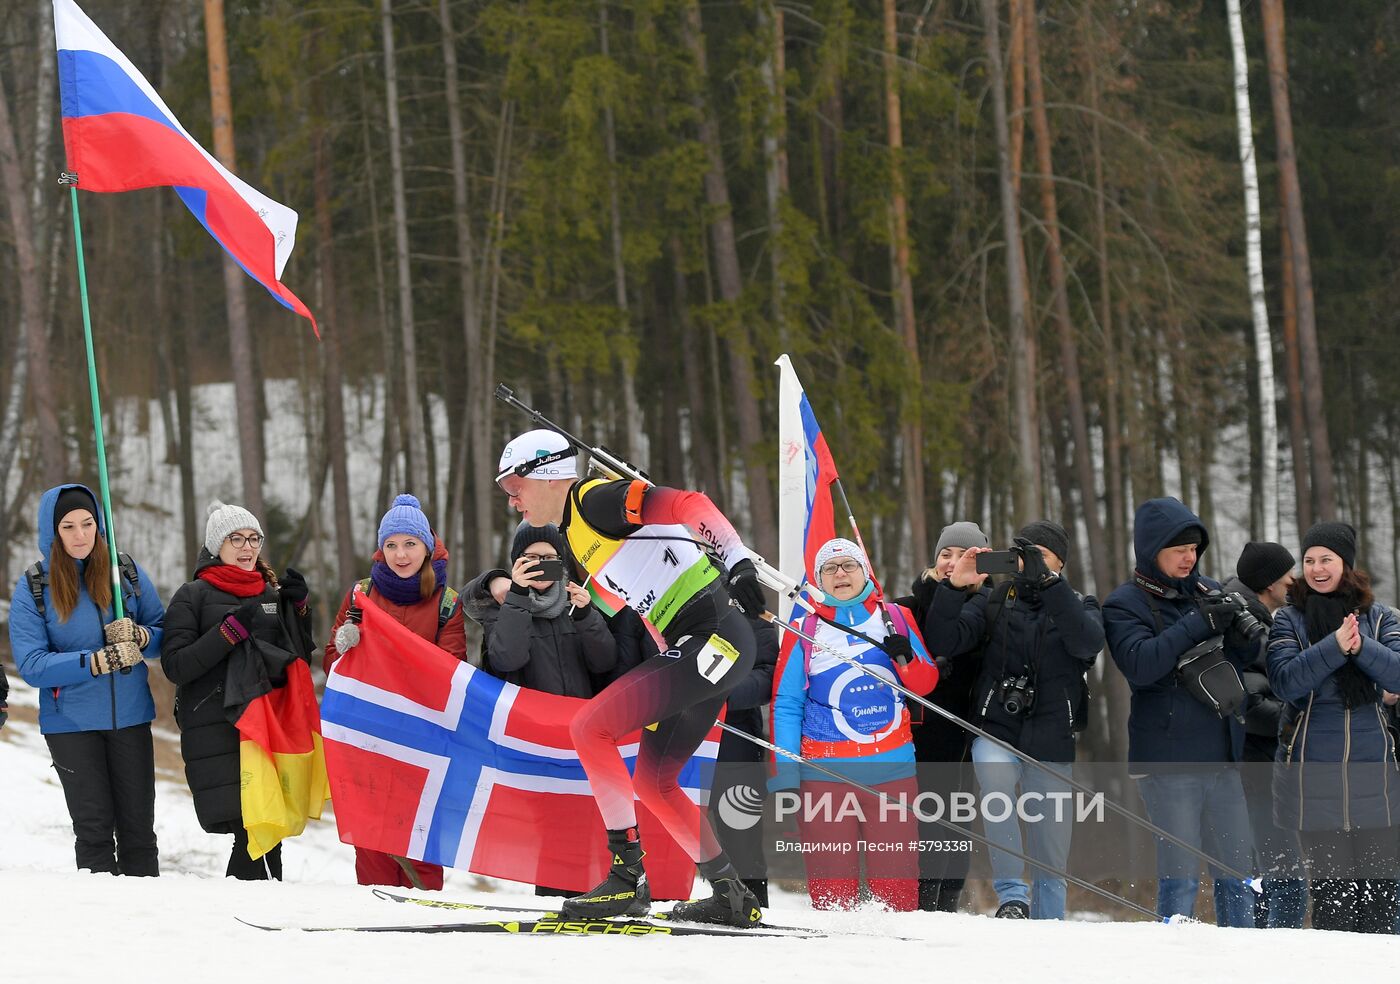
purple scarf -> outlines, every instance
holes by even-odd
[[[416,604],[423,600],[420,593],[420,578],[418,574],[405,578],[398,576],[383,561],[375,561],[372,566],[370,577],[374,588],[395,604],[401,606],[408,606]],[[446,558],[434,560],[431,565],[435,576],[434,592],[445,583],[447,562]]]

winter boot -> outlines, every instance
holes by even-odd
[[[597,919],[621,916],[645,916],[650,912],[651,894],[642,863],[643,855],[636,826],[621,830],[608,830],[608,843],[612,859],[608,877],[592,891],[564,900],[560,912],[566,917],[572,919]]]
[[[699,865],[699,872],[711,885],[715,893],[708,899],[677,903],[671,911],[670,918],[675,921],[719,924],[748,928],[759,925],[763,916],[757,898],[740,878],[737,872],[726,856],[721,854],[717,858]]]
[[[1024,920],[1030,918],[1029,906],[1025,902],[1018,900],[1012,900],[1002,904],[994,916],[999,919],[1015,919]]]

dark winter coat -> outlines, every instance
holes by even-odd
[[[1245,715],[1244,762],[1274,762],[1278,745],[1278,731],[1284,703],[1275,696],[1268,682],[1267,662],[1268,636],[1260,640],[1252,657],[1244,666],[1241,675],[1249,701],[1249,707]],[[1225,583],[1223,590],[1229,593],[1239,593],[1245,600],[1249,611],[1266,629],[1273,623],[1273,615],[1252,589],[1235,576]]]
[[[21,678],[39,691],[39,721],[42,734],[53,734],[124,728],[152,721],[156,713],[144,662],[130,668],[130,673],[91,674],[90,654],[106,645],[103,626],[113,620],[113,607],[99,611],[79,578],[77,604],[67,619],[61,621],[47,584],[43,587],[44,613],[40,615],[26,578],[22,576],[13,589],[9,621],[12,654]],[[125,612],[133,621],[147,628],[151,638],[143,654],[150,660],[161,652],[163,608],[152,580],[137,567],[138,598],[125,577],[120,578]],[[61,491],[77,488],[92,494],[82,485],[64,485],[47,490],[39,500],[38,537],[44,573],[48,574],[48,559],[56,536],[54,514]],[[98,531],[107,536],[102,516],[96,517]],[[86,562],[77,563],[81,572]]]
[[[932,643],[930,620],[933,600],[940,590],[952,591],[960,596],[964,605],[985,604],[990,589],[984,588],[974,592],[957,591],[929,578],[922,577],[915,581],[912,594],[894,601],[909,608],[939,669],[939,684],[925,699],[967,721],[971,715],[973,687],[981,670],[982,649],[970,635],[946,652]],[[917,703],[910,702],[911,728],[917,762],[959,763],[967,760],[971,738],[967,730]]]
[[[753,669],[728,695],[725,711],[725,723],[748,734],[767,739],[763,719],[763,706],[771,702],[773,691],[773,678],[779,651],[778,631],[772,624],[751,617],[749,621],[758,649]],[[724,732],[721,739],[718,757],[718,762],[764,762],[771,753],[755,743],[729,732]]]
[[[658,645],[640,616],[630,606],[623,606],[613,615],[604,617],[617,647],[617,659],[615,665],[606,672],[591,674],[595,694],[599,693],[613,682],[652,656],[660,652]]]
[[[1274,775],[1275,822],[1282,828],[1314,831],[1373,829],[1400,825],[1400,773],[1397,769],[1395,744],[1381,702],[1381,689],[1400,693],[1400,622],[1388,608],[1377,603],[1358,620],[1363,645],[1353,661],[1377,685],[1374,703],[1347,710],[1334,673],[1350,658],[1342,652],[1334,633],[1314,643],[1308,636],[1305,613],[1291,605],[1280,609],[1271,628],[1268,647],[1268,674],[1275,693],[1286,702]]]
[[[240,788],[240,736],[229,713],[242,711],[238,694],[229,693],[230,662],[235,649],[220,631],[220,621],[252,599],[238,598],[197,577],[178,588],[166,612],[166,630],[161,652],[162,669],[175,686],[175,720],[181,731],[181,748],[187,779],[201,827],[209,833],[232,833],[242,827]],[[264,612],[250,628],[253,638],[236,645],[249,650],[256,639],[304,658],[316,649],[310,633],[310,617],[280,616]],[[264,605],[279,606],[279,591],[269,583],[259,599]],[[222,562],[201,549],[195,572]],[[288,630],[297,634],[289,639]]]
[[[616,665],[618,647],[601,612],[594,606],[576,609],[571,616],[567,605],[559,616],[551,619],[537,618],[526,608],[523,596],[509,591],[503,604],[497,604],[488,589],[492,578],[509,575],[502,569],[489,570],[468,584],[461,593],[465,612],[483,626],[482,668],[506,682],[549,693],[586,698],[595,695],[591,674],[605,673]]]
[[[1211,763],[1242,760],[1244,728],[1233,716],[1223,721],[1210,708],[1193,697],[1174,671],[1180,657],[1212,634],[1197,605],[1201,587],[1216,589],[1219,584],[1198,574],[1199,560],[1210,543],[1201,520],[1174,497],[1150,500],[1139,508],[1134,530],[1135,571],[1159,587],[1160,597],[1132,580],[1116,588],[1103,603],[1104,628],[1111,657],[1130,684],[1129,758],[1136,765],[1155,763]],[[1156,567],[1156,554],[1191,525],[1202,530],[1197,567],[1184,579],[1169,578]],[[1238,670],[1248,664],[1253,654],[1227,643],[1225,653]]]
[[[935,593],[927,622],[926,638],[934,652],[954,651],[972,646],[982,648],[981,670],[973,690],[972,722],[1038,760],[1069,763],[1075,759],[1075,734],[1086,724],[1088,695],[1085,674],[1093,666],[1104,643],[1102,615],[1096,598],[1080,596],[1063,577],[1043,590],[1028,582],[1014,581],[992,588],[991,594],[962,592],[944,582]],[[1027,676],[1036,693],[1027,713],[1011,714],[1004,708],[1000,691],[1005,678]],[[1003,599],[992,624],[987,624],[993,599]]]

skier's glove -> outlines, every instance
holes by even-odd
[[[128,616],[114,621],[104,626],[104,634],[107,643],[112,644],[124,642],[134,642],[139,648],[144,650],[150,641],[150,633],[145,627],[134,623]]]
[[[750,617],[759,617],[767,608],[767,602],[758,575],[757,569],[751,560],[745,558],[734,565],[730,571],[726,586],[731,597],[741,610]]]
[[[135,643],[127,641],[114,644],[95,651],[90,654],[90,671],[94,677],[137,665],[144,659],[141,650]]]

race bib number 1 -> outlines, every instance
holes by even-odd
[[[717,683],[733,666],[739,658],[739,652],[731,643],[714,633],[699,652],[697,658],[697,667],[701,675],[711,683]]]

